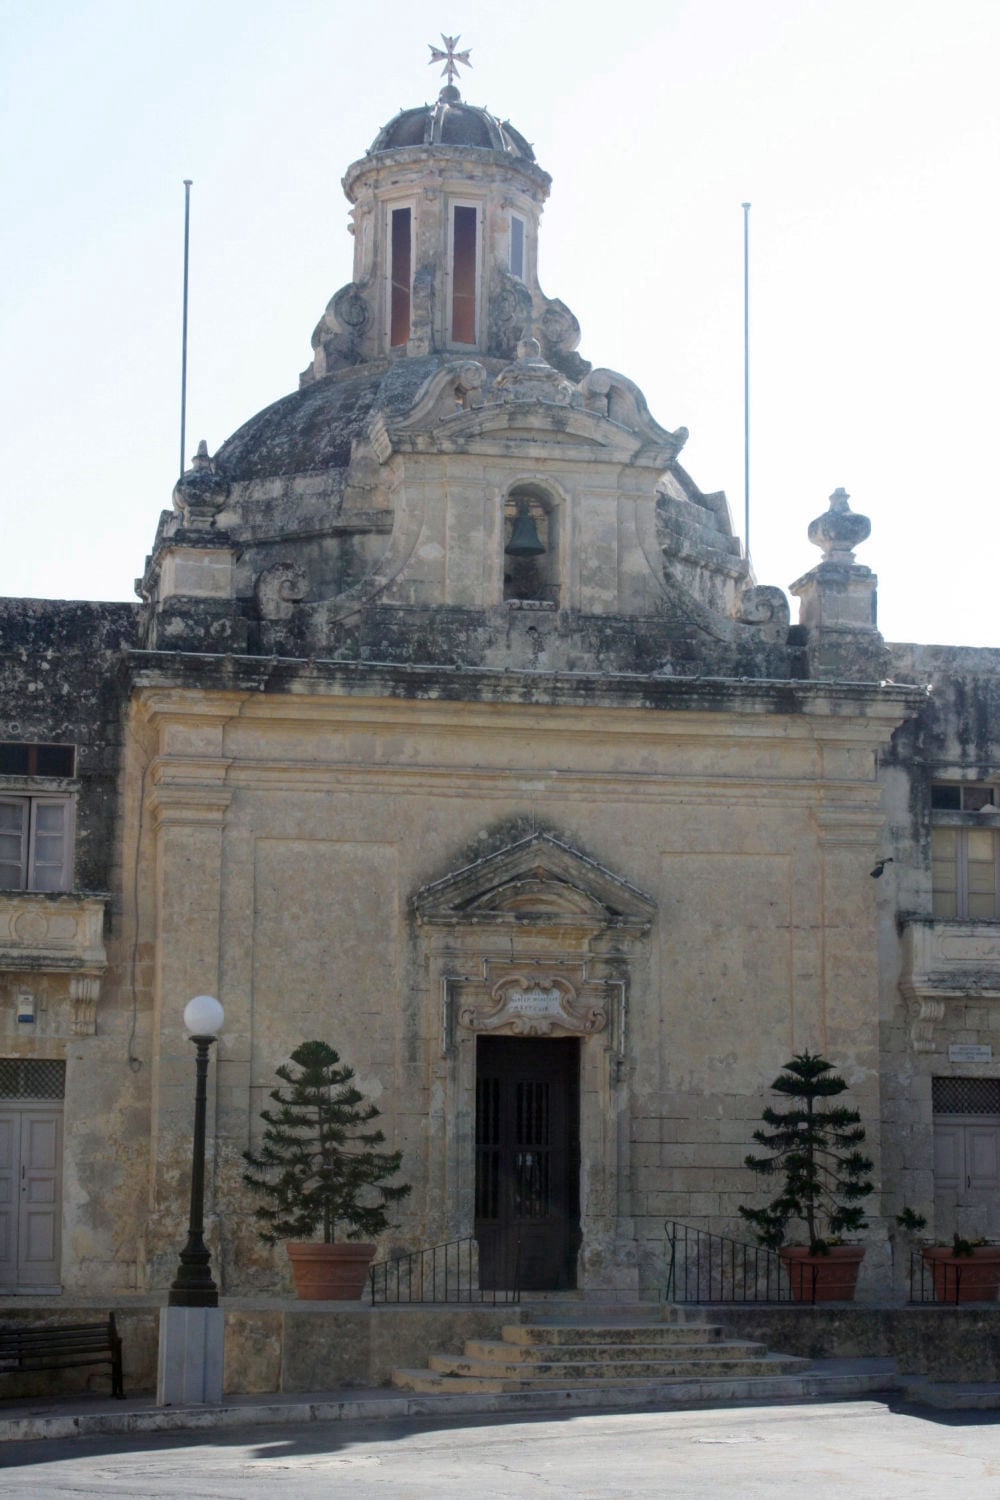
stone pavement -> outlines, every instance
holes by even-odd
[[[85,1495],[120,1500],[270,1500],[280,1491],[299,1500],[325,1500],[348,1493],[352,1500],[529,1500],[664,1500],[800,1500],[805,1487],[818,1500],[934,1500],[956,1493],[964,1500],[995,1500],[1000,1490],[1000,1418],[979,1413],[933,1413],[890,1400],[865,1400],[688,1409],[544,1412],[514,1416],[450,1416],[439,1406],[418,1419],[292,1423],[262,1429],[247,1421],[231,1428],[14,1443],[0,1449],[0,1498],[15,1500],[76,1500]]]
[[[892,1360],[879,1359],[815,1360],[805,1374],[737,1380],[674,1381],[637,1387],[427,1395],[387,1387],[294,1394],[227,1396],[219,1405],[160,1407],[149,1394],[119,1401],[83,1393],[59,1399],[12,1400],[0,1403],[0,1443],[74,1437],[230,1429],[308,1423],[383,1421],[472,1416],[507,1418],[544,1413],[575,1413],[648,1409],[667,1410],[859,1400],[874,1394],[893,1394],[924,1405],[953,1410],[1000,1411],[1000,1384],[943,1385],[896,1373]]]

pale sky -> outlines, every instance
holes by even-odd
[[[542,288],[570,304],[584,328],[580,353],[639,382],[659,423],[692,432],[681,460],[704,491],[724,489],[743,532],[742,200],[751,200],[752,555],[759,582],[786,586],[820,559],[805,531],[839,484],[874,527],[858,558],[879,573],[880,624],[889,639],[1000,645],[993,524],[999,490],[993,438],[1000,395],[999,2],[995,0],[624,0],[618,4],[421,0],[0,0],[2,327],[5,485],[0,493],[0,595],[129,599],[178,471],[183,178],[193,178],[188,454],[204,436],[212,450],[257,410],[293,389],[310,356],[310,334],[329,297],[352,276],[341,176],[398,108],[434,98],[441,83],[427,51],[446,31],[473,50],[462,96],[513,121],[555,181],[541,227]]]

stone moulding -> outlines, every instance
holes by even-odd
[[[904,925],[902,935],[903,966],[899,985],[908,999],[932,1001],[973,997],[1000,1000],[1000,925],[987,922],[962,922],[927,919],[910,919]]]
[[[107,897],[64,893],[32,893],[0,893],[0,973],[20,975],[68,975],[72,1034],[82,1036],[96,1033],[96,1014],[102,976],[108,966],[103,937]]]
[[[501,668],[432,666],[316,658],[281,658],[202,653],[177,653],[129,649],[124,654],[132,685],[143,694],[150,719],[173,714],[229,718],[237,694],[266,695],[275,691],[312,697],[327,696],[396,699],[440,697],[442,680],[448,683],[451,701],[587,707],[598,701],[603,706],[712,714],[714,723],[722,712],[809,719],[823,715],[825,743],[880,746],[901,721],[927,703],[922,688],[874,683],[665,676],[624,672],[607,676],[582,672],[518,672]],[[747,732],[741,723],[731,732],[742,737]]]
[[[107,968],[107,957],[103,939],[104,921],[108,898],[101,896],[25,892],[0,894],[0,972],[89,973],[98,977]]]
[[[549,833],[533,832],[421,889],[413,897],[412,910],[441,961],[441,1056],[455,1057],[461,1033],[501,1033],[518,1036],[604,1036],[615,1059],[624,1057],[630,946],[648,934],[657,907],[648,895]],[[592,959],[601,973],[591,973]]]
[[[642,932],[649,931],[656,905],[645,893],[548,834],[534,833],[419,890],[412,903],[418,920],[425,925],[470,926],[517,926],[538,925],[602,930],[611,927]]]
[[[492,1008],[482,1008],[472,1005],[463,1007],[459,1015],[460,1024],[470,1030],[480,1032],[504,1031],[516,1036],[590,1035],[604,1030],[608,1025],[607,1007],[580,999],[574,986],[563,976],[544,973],[508,975],[493,986],[490,997]]]
[[[908,919],[902,927],[902,967],[899,981],[901,993],[909,1003],[911,1043],[915,1051],[929,1053],[936,1050],[935,1029],[946,1021],[949,1003],[972,999],[1000,1001],[1000,927],[993,923],[976,923],[926,919]]]

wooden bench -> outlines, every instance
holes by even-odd
[[[111,1312],[106,1322],[41,1326],[15,1325],[0,1328],[0,1375],[107,1364],[111,1367],[112,1396],[124,1400],[122,1364],[122,1342],[117,1330],[115,1316]]]

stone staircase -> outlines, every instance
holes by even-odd
[[[724,1338],[721,1327],[702,1322],[623,1321],[620,1316],[612,1319],[590,1318],[586,1321],[537,1321],[503,1327],[500,1340],[467,1339],[462,1355],[432,1354],[425,1370],[396,1369],[391,1382],[399,1389],[423,1394],[532,1392],[611,1389],[644,1391],[694,1382],[706,1384],[705,1399],[736,1399],[748,1382],[800,1375],[811,1367],[808,1359],[769,1353],[762,1343]]]

